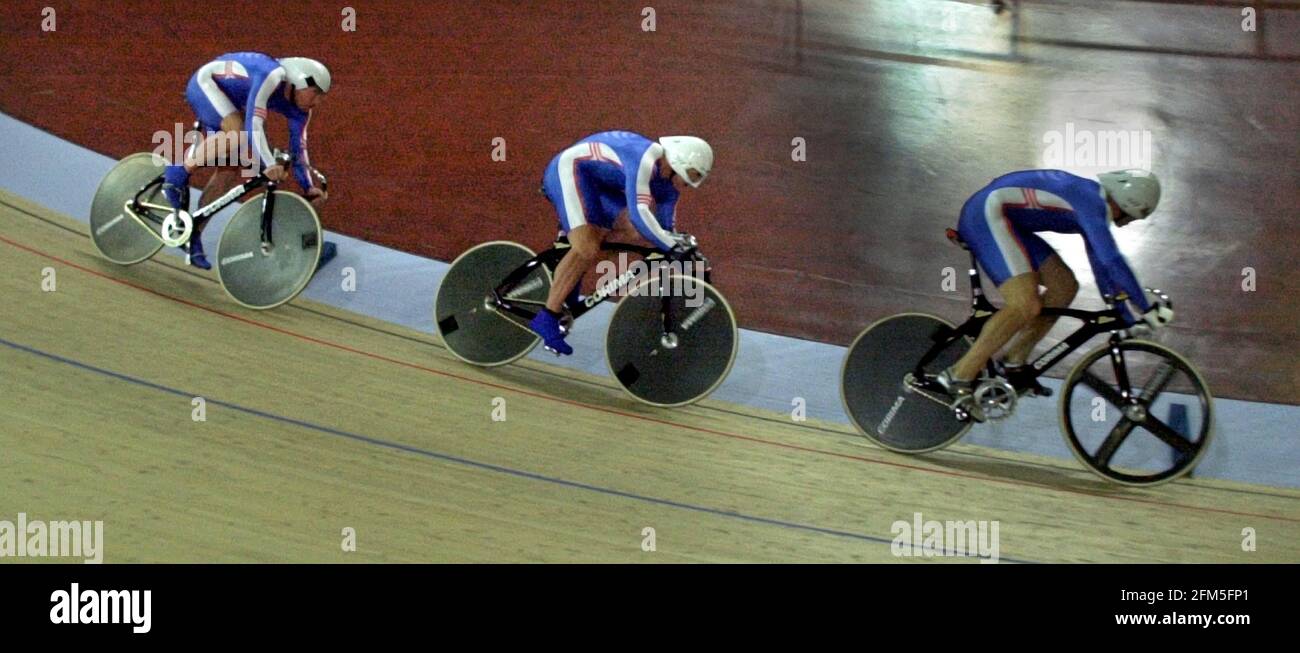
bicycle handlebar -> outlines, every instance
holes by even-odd
[[[316,181],[318,186],[322,192],[328,192],[328,180],[322,172],[314,167],[309,167],[309,173]],[[288,167],[292,162],[292,156],[287,152],[278,149],[273,151],[273,159],[277,165]]]

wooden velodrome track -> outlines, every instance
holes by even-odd
[[[890,524],[921,512],[926,520],[999,520],[1002,561],[1292,561],[1300,559],[1300,491],[1192,479],[1145,491],[1112,487],[1069,461],[1041,459],[960,445],[916,459],[871,448],[844,426],[807,423],[715,402],[670,411],[639,406],[605,380],[529,361],[497,370],[478,370],[455,361],[432,336],[302,300],[268,313],[244,311],[227,298],[210,275],[183,268],[170,256],[123,269],[99,258],[81,225],[0,190],[0,368],[4,380],[0,400],[0,516],[105,521],[105,561],[638,561],[893,561]],[[1257,532],[1258,551],[1242,552],[1242,528]],[[343,552],[341,532],[348,526],[356,531],[356,552]],[[206,422],[192,420],[192,397],[206,399]],[[490,419],[496,396],[506,400],[506,421]],[[642,550],[645,527],[655,528],[655,551]],[[42,291],[45,268],[55,270],[55,290]]]

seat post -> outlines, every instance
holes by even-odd
[[[945,233],[947,238],[953,243],[965,250],[970,254],[971,263],[968,269],[968,274],[972,296],[972,306],[974,310],[994,311],[995,310],[985,297],[982,288],[982,282],[975,253],[962,239],[957,229],[948,228]]]
[[[971,304],[973,311],[993,313],[998,310],[987,298],[982,289],[982,278],[979,272],[978,264],[973,251],[971,253],[971,264],[969,270],[969,274],[971,286],[972,300]]]

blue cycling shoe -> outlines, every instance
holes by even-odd
[[[186,263],[197,268],[204,270],[210,270],[212,266],[207,260],[202,247],[200,234],[194,233],[189,242],[183,249],[186,253]]]
[[[559,316],[547,309],[542,309],[529,324],[531,330],[541,337],[546,349],[560,355],[572,355],[573,348],[564,341],[565,335],[561,327]]]

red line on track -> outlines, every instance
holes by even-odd
[[[779,442],[706,428],[584,403],[468,377],[396,359],[285,329],[206,306],[178,297],[166,294],[77,264],[59,257],[16,242],[0,235],[0,241],[21,250],[106,280],[199,310],[318,345],[476,385],[483,386],[625,418],[738,440],[831,457],[919,472],[1021,487],[1027,487],[1090,497],[1162,507],[1300,523],[1300,519],[1278,516],[1183,504],[1057,487],[1045,484],[998,478],[930,468]]]

